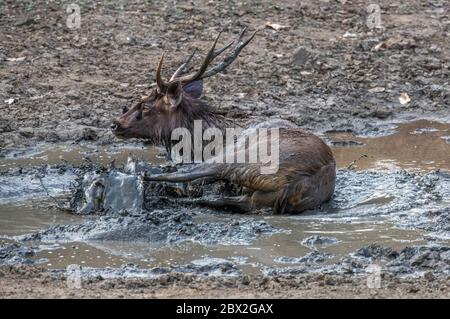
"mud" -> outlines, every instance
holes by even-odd
[[[449,298],[449,284],[448,280],[436,279],[431,275],[427,275],[421,278],[401,278],[387,274],[382,274],[381,285],[378,289],[367,289],[367,278],[348,275],[302,274],[296,276],[288,275],[282,275],[270,277],[250,275],[231,276],[208,276],[177,273],[172,273],[142,278],[104,278],[100,276],[82,281],[79,288],[68,287],[68,277],[61,274],[51,273],[39,267],[20,266],[12,267],[0,267],[0,296],[4,298],[181,298],[305,298]]]
[[[80,29],[71,30],[65,27],[67,1],[48,2],[44,1],[28,2],[3,1],[1,5],[1,72],[0,99],[3,103],[0,118],[0,147],[8,149],[34,145],[38,142],[93,141],[108,143],[115,141],[108,129],[112,117],[120,112],[121,108],[148,92],[158,60],[162,52],[166,52],[167,67],[173,70],[178,62],[195,47],[206,50],[215,33],[224,28],[223,44],[245,25],[250,31],[261,29],[256,38],[242,53],[228,73],[207,80],[205,87],[205,98],[229,116],[249,121],[261,121],[271,117],[288,119],[301,126],[317,131],[351,131],[357,134],[374,134],[390,129],[385,121],[401,117],[423,118],[427,115],[439,119],[448,118],[449,90],[447,85],[449,58],[449,26],[445,4],[439,1],[431,6],[421,1],[396,2],[378,1],[382,11],[382,28],[367,28],[367,4],[364,0],[345,4],[335,1],[286,1],[277,4],[254,2],[213,3],[201,0],[192,5],[177,3],[170,6],[160,1],[139,1],[119,4],[85,1],[81,2],[82,24]],[[398,99],[402,92],[407,92],[412,102],[402,106]],[[266,26],[267,22],[278,23],[286,27],[277,31]]]
[[[160,267],[148,269],[143,269],[131,263],[126,264],[119,268],[101,268],[79,267],[79,274],[85,281],[93,278],[97,279],[120,278],[153,278],[172,273],[181,274],[212,276],[236,276],[240,274],[240,272],[232,262],[222,259],[205,257],[205,258],[193,261],[192,263],[180,266],[172,265],[168,267]],[[52,270],[50,273],[61,276],[70,276],[70,271],[65,269],[63,270]],[[77,265],[73,265],[75,269]]]
[[[38,165],[56,165],[64,163],[70,165],[84,165],[91,163],[98,165],[105,166],[113,165],[115,163],[123,163],[130,157],[145,161],[149,161],[155,164],[161,164],[165,162],[165,156],[161,149],[146,147],[143,142],[129,143],[124,144],[119,142],[113,145],[103,146],[98,144],[78,143],[60,143],[50,144],[42,143],[32,147],[21,148],[9,150],[7,149],[0,149],[0,170],[3,171],[19,167],[26,168]]]
[[[363,273],[374,261],[373,255],[361,254],[361,243],[372,252],[372,241],[383,241],[383,245],[395,246],[398,252],[383,271],[395,274],[419,276],[425,268],[437,276],[448,275],[447,247],[450,239],[448,218],[450,197],[450,175],[445,172],[429,172],[368,170],[360,171],[338,169],[336,193],[332,201],[319,209],[296,216],[270,216],[270,212],[264,211],[249,215],[236,215],[197,207],[187,202],[192,197],[222,195],[224,186],[196,185],[197,188],[209,188],[203,192],[188,192],[183,184],[161,184],[155,188],[155,183],[142,183],[141,171],[172,171],[178,168],[171,166],[154,166],[142,162],[129,160],[120,168],[100,168],[95,166],[67,167],[61,174],[63,181],[68,171],[73,174],[71,190],[72,198],[64,200],[67,208],[71,204],[72,214],[81,215],[75,223],[63,224],[22,235],[8,236],[10,240],[30,248],[33,253],[32,261],[18,259],[17,263],[47,262],[53,269],[55,264],[65,267],[72,262],[87,262],[82,253],[74,260],[60,251],[69,245],[81,243],[107,254],[95,262],[96,266],[108,267],[107,257],[118,259],[125,264],[132,261],[146,273],[146,268],[156,272],[169,260],[170,268],[175,262],[188,269],[197,260],[201,260],[213,252],[204,262],[212,267],[216,259],[225,260],[238,270],[233,273],[262,273],[268,275],[294,273],[320,272],[342,274],[352,269],[353,274]],[[55,167],[24,169],[22,179],[36,171],[53,176]],[[418,254],[429,255],[431,260],[426,267],[414,262]],[[54,245],[51,249],[57,251],[60,259],[47,255],[45,245]],[[4,257],[2,264],[11,264],[11,258]],[[17,170],[3,177],[17,177]],[[162,197],[167,201],[155,203],[153,199]],[[302,265],[286,268],[282,265]],[[92,191],[99,186],[101,191]]]
[[[333,200],[317,210],[297,216],[271,216],[269,211],[261,211],[247,216],[205,209],[190,204],[189,200],[202,196],[237,195],[240,190],[221,181],[213,184],[143,183],[142,173],[171,172],[190,168],[155,164],[160,162],[159,152],[129,146],[98,153],[89,160],[79,160],[72,155],[80,152],[66,148],[46,158],[48,165],[36,166],[43,158],[29,156],[27,152],[3,158],[4,167],[13,166],[1,173],[2,224],[0,231],[7,240],[4,245],[5,256],[0,263],[8,265],[31,264],[43,265],[56,271],[74,263],[83,266],[83,274],[102,273],[107,276],[130,274],[138,276],[155,275],[159,272],[200,271],[192,265],[201,259],[212,273],[225,273],[214,265],[217,260],[223,260],[233,266],[229,274],[263,274],[268,275],[314,273],[344,274],[351,273],[361,275],[378,259],[357,253],[377,242],[383,247],[393,247],[398,257],[383,264],[383,271],[398,275],[419,276],[429,270],[436,276],[448,276],[446,252],[450,238],[449,232],[450,174],[444,170],[427,172],[417,161],[423,158],[427,147],[437,141],[448,129],[448,125],[425,121],[419,121],[412,124],[401,124],[391,136],[372,138],[355,136],[368,148],[379,145],[389,145],[394,140],[405,141],[404,146],[415,145],[416,153],[406,153],[398,158],[386,152],[385,160],[392,156],[392,165],[389,169],[378,160],[362,163],[358,161],[349,168],[338,169],[336,193]],[[356,156],[355,147],[347,144],[334,146],[334,150],[349,159]],[[422,253],[432,256],[426,267],[412,261]],[[416,160],[418,170],[397,170],[412,159]],[[136,150],[147,155],[144,161],[126,156]],[[63,154],[74,162],[57,163],[57,154]],[[112,156],[122,160],[112,164],[101,160]],[[14,167],[15,161],[27,160],[21,168]],[[338,165],[346,168],[346,162],[338,158]],[[134,265],[127,272],[121,267],[128,264]],[[340,135],[340,140],[352,140],[349,136]],[[337,139],[336,134],[330,134],[331,143]],[[447,165],[448,161],[444,159],[438,165]],[[404,151],[399,146],[397,155]],[[92,148],[84,145],[81,150]]]
[[[32,248],[21,246],[18,244],[10,244],[8,245],[4,245],[0,246],[0,255],[1,265],[31,264],[35,263],[29,258],[35,256],[35,252]]]
[[[3,200],[0,253],[0,265],[14,267],[24,265],[45,267],[51,276],[51,282],[71,278],[70,267],[76,268],[84,283],[96,283],[106,290],[117,288],[116,279],[128,280],[130,288],[135,280],[154,280],[168,284],[175,279],[190,282],[197,276],[237,278],[225,286],[248,280],[241,276],[262,276],[266,278],[302,277],[310,274],[332,276],[327,281],[337,284],[341,275],[353,281],[370,276],[374,269],[386,276],[402,278],[431,278],[444,281],[450,274],[449,233],[450,175],[444,171],[425,172],[386,169],[370,170],[338,169],[337,188],[333,200],[319,209],[296,216],[271,216],[269,211],[261,211],[246,216],[200,208],[190,204],[188,200],[200,196],[215,196],[224,192],[239,192],[226,184],[198,185],[142,183],[143,171],[164,172],[181,169],[173,166],[156,166],[142,161],[129,159],[120,166],[103,167],[93,163],[77,166],[65,164],[27,167],[3,172],[1,178],[8,181],[0,189]],[[20,202],[29,207],[30,199],[36,202],[39,198],[45,199],[27,213],[35,216],[35,211],[54,211],[53,216],[66,216],[74,219],[58,219],[62,224],[48,227],[42,220],[33,226],[17,225],[17,216],[4,214],[7,206],[13,212]],[[25,182],[38,174],[42,182],[33,186]],[[21,184],[28,188],[25,194],[20,192]],[[16,195],[15,204],[7,199]],[[59,222],[54,219],[49,226]]]
[[[225,222],[214,222],[194,223],[193,218],[196,212],[184,211],[155,211],[151,212],[143,212],[137,215],[125,214],[116,217],[112,216],[101,217],[95,220],[76,225],[66,225],[56,226],[42,232],[16,237],[17,240],[50,242],[61,241],[69,241],[73,242],[82,241],[144,241],[156,245],[167,245],[189,240],[204,245],[244,245],[259,236],[273,234],[280,231],[263,221],[256,221],[250,218],[231,219]]]
[[[297,296],[448,297],[449,259],[450,154],[449,25],[445,3],[378,1],[382,11],[382,28],[367,28],[367,2],[311,1],[274,3],[247,2],[214,2],[201,0],[191,4],[138,1],[131,3],[81,3],[82,29],[70,30],[65,25],[67,1],[3,1],[0,5],[0,104],[0,274],[0,296],[24,296],[22,278],[27,288],[41,296],[136,296],[143,288],[145,296],[261,296],[293,297]],[[166,75],[194,46],[205,51],[215,33],[225,28],[221,44],[234,37],[244,25],[251,31],[261,29],[228,72],[205,81],[204,99],[224,115],[245,126],[266,121],[285,121],[320,134],[332,147],[339,166],[336,193],[331,202],[316,210],[297,216],[272,216],[266,210],[244,215],[195,207],[189,200],[204,196],[238,194],[240,190],[227,183],[179,185],[142,182],[142,172],[170,172],[184,168],[166,165],[164,151],[134,140],[124,144],[109,132],[110,121],[126,105],[130,105],[149,92],[160,53],[166,52]],[[66,267],[76,264],[90,290],[68,291],[65,279],[69,274]],[[381,271],[383,286],[378,292],[368,291],[365,279],[374,271]],[[406,92],[412,101],[402,105],[398,97]],[[278,30],[268,27],[267,21],[285,26]]]
[[[445,137],[450,130],[450,125],[442,122],[425,120],[420,120],[412,122],[399,124],[395,125],[395,131],[388,135],[375,138],[369,138],[366,136],[358,136],[354,133],[336,132],[326,134],[330,144],[334,146],[333,151],[339,166],[360,170],[374,168],[399,169],[422,170],[420,171],[441,170],[450,171],[450,161],[448,160],[450,152],[450,144],[445,142]],[[348,147],[352,147],[353,151],[348,151]]]
[[[51,196],[71,191],[71,183],[75,182],[76,174],[76,170],[69,166],[63,165],[56,165],[58,166],[46,167],[48,166],[35,167],[27,169],[20,167],[6,171],[0,172],[1,189],[0,196],[0,202],[3,203],[11,202],[39,197]]]

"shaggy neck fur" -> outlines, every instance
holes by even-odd
[[[170,114],[170,119],[167,126],[163,127],[156,125],[152,126],[155,131],[150,135],[157,138],[150,138],[151,143],[164,146],[169,152],[171,149],[172,143],[171,139],[172,131],[177,128],[187,128],[193,137],[194,129],[194,120],[202,120],[203,127],[203,131],[208,128],[219,128],[225,136],[225,129],[228,127],[240,127],[232,121],[216,113],[215,110],[208,105],[203,101],[193,98],[186,94],[181,102],[177,107],[177,109]]]

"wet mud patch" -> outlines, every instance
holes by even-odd
[[[16,202],[33,199],[70,193],[73,183],[78,175],[77,169],[70,166],[61,165],[24,168],[20,167],[6,171],[0,171],[0,203]]]
[[[331,264],[325,264],[324,260],[329,256],[316,252],[311,253],[303,258],[282,258],[277,261],[287,264],[301,264],[299,265],[284,267],[263,267],[262,272],[266,275],[270,276],[289,275],[295,275],[308,273],[337,274],[349,274],[359,276],[366,276],[375,271],[401,277],[418,277],[426,275],[448,277],[450,274],[450,247],[446,246],[437,246],[433,245],[425,246],[411,246],[398,250],[376,244],[372,244],[363,247]]]
[[[179,274],[199,275],[208,276],[237,276],[241,274],[240,270],[231,262],[224,259],[206,257],[201,259],[192,261],[191,263],[183,265],[172,265],[165,267],[142,268],[132,263],[128,263],[118,268],[104,267],[100,268],[86,267],[81,267],[77,265],[73,265],[65,270],[52,270],[51,273],[64,276],[69,276],[77,271],[78,271],[77,275],[84,279],[82,280],[91,279],[102,280],[112,278],[158,278],[163,281],[168,278],[163,276],[165,275],[174,273]]]
[[[445,275],[449,242],[450,174],[447,169],[450,165],[444,154],[448,145],[441,137],[448,135],[448,125],[430,121],[420,121],[397,125],[395,134],[370,138],[340,132],[327,134],[338,160],[336,193],[331,201],[320,208],[300,215],[273,216],[267,210],[245,215],[196,207],[191,200],[201,197],[240,194],[240,189],[224,182],[206,183],[150,183],[142,181],[142,173],[154,174],[189,169],[189,166],[158,165],[162,160],[158,149],[130,146],[113,149],[79,146],[74,150],[64,149],[24,152],[2,158],[0,194],[0,235],[5,258],[0,259],[1,264],[36,264],[59,271],[72,264],[81,265],[86,274],[102,273],[106,276],[142,276],[168,272],[180,272],[230,274],[264,274],[268,275],[325,272],[332,273],[347,273],[364,274],[369,266],[382,259],[384,270],[400,275],[416,275],[430,270],[436,275]],[[396,257],[391,259],[371,248],[374,243],[383,249],[391,249]],[[128,157],[135,149],[141,160]],[[421,263],[417,262],[419,255],[426,255]],[[372,251],[365,256],[360,249]],[[434,156],[435,162],[429,162],[429,156]],[[372,155],[385,154],[384,158]],[[111,158],[119,159],[111,164]],[[366,153],[367,157],[357,158]]]
[[[333,152],[335,156],[339,167],[348,167],[353,169],[362,170],[374,168],[397,169],[406,169],[426,171],[441,169],[441,170],[450,171],[450,162],[449,158],[450,150],[450,145],[447,140],[450,130],[450,124],[429,120],[420,120],[407,123],[396,124],[392,132],[377,137],[363,136],[350,132],[327,132],[326,136],[329,142],[333,147]]]
[[[4,149],[0,150],[0,171],[6,171],[10,169],[34,167],[40,165],[53,165],[66,164],[79,166],[88,163],[92,163],[96,165],[108,166],[112,163],[117,163],[121,164],[125,162],[131,157],[156,164],[161,164],[165,162],[165,153],[162,149],[148,146],[141,142],[129,143],[122,143],[118,142],[113,145],[106,145],[87,143],[72,143],[46,144],[42,143],[32,147],[8,150]]]
[[[119,213],[114,216],[102,216],[97,219],[80,224],[55,226],[44,231],[28,235],[19,236],[14,238],[23,241],[61,242],[94,241],[141,241],[148,242],[155,246],[163,246],[188,241],[204,245],[247,245],[259,236],[273,234],[281,231],[264,221],[260,221],[250,218],[228,219],[224,221],[214,221],[202,222],[196,221],[195,212],[184,210],[176,212],[159,210],[150,212],[143,211],[138,214]]]
[[[173,167],[158,167],[143,163],[128,161],[124,167],[93,171],[85,167],[73,169],[79,175],[74,180],[74,188],[85,195],[72,197],[72,202],[81,201],[77,214],[79,219],[73,224],[63,224],[23,235],[10,236],[14,241],[26,247],[34,247],[34,255],[29,260],[59,269],[73,263],[92,268],[112,267],[117,270],[123,264],[132,263],[140,269],[135,274],[150,274],[145,269],[171,268],[171,271],[179,271],[174,266],[188,268],[196,260],[219,258],[225,260],[242,273],[259,274],[270,274],[315,272],[346,273],[349,264],[354,265],[362,274],[370,262],[360,261],[361,256],[354,252],[377,241],[384,247],[392,247],[401,253],[405,249],[425,249],[426,245],[433,244],[440,252],[430,254],[437,258],[436,265],[441,265],[441,259],[445,261],[449,237],[448,208],[450,201],[450,175],[444,172],[378,171],[357,171],[345,169],[338,170],[337,189],[333,200],[317,210],[298,215],[284,216],[274,216],[264,212],[248,215],[239,215],[207,210],[186,203],[174,205],[178,201],[199,195],[188,192],[183,184],[166,185],[156,188],[154,184],[139,184],[142,171],[149,169],[161,171],[177,169]],[[70,255],[60,251],[81,244],[88,250],[96,250],[98,258],[86,258],[86,254]],[[92,185],[98,185],[98,178],[118,181],[113,183],[102,183],[102,194],[120,194],[120,196],[101,196],[103,205],[96,205],[98,192],[92,192]],[[401,269],[404,274],[411,274],[420,270],[412,262]],[[171,204],[155,204],[154,197],[159,197],[162,191]],[[208,186],[207,196],[222,189]],[[54,255],[48,253],[44,245],[53,245]],[[137,185],[143,188],[140,192],[128,192]],[[144,208],[148,206],[165,205],[149,210]],[[125,208],[118,198],[129,204]],[[432,272],[439,273],[437,267],[431,268]],[[127,272],[109,271],[118,274]],[[156,196],[145,196],[149,192]]]

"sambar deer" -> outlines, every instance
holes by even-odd
[[[275,214],[292,214],[315,208],[330,199],[334,193],[336,174],[335,160],[331,150],[319,137],[297,128],[279,128],[278,140],[279,148],[279,161],[278,172],[271,174],[261,174],[261,163],[204,163],[194,166],[194,170],[184,173],[159,174],[152,176],[144,176],[147,181],[188,182],[203,178],[222,179],[246,188],[247,194],[239,196],[194,200],[197,204],[220,208],[226,207],[246,211],[262,208],[272,208]],[[156,145],[165,146],[169,153],[172,147],[171,134],[174,129],[183,127],[193,132],[194,120],[202,120],[203,128],[216,127],[223,131],[228,127],[235,125],[232,121],[218,114],[200,98],[203,87],[203,80],[222,71],[234,61],[240,52],[254,37],[256,32],[246,40],[243,39],[245,28],[230,52],[220,64],[208,69],[213,60],[232,45],[235,41],[229,43],[220,49],[216,49],[219,34],[204,59],[198,71],[184,75],[182,73],[191,60],[195,52],[190,55],[173,74],[168,82],[163,80],[161,74],[164,55],[160,59],[156,73],[156,87],[149,94],[129,109],[124,109],[122,115],[113,121],[112,131],[119,138],[144,138]],[[257,143],[268,143],[265,139]]]

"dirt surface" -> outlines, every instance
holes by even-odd
[[[205,96],[212,104],[231,116],[241,114],[261,120],[272,116],[285,118],[313,130],[352,130],[360,134],[378,130],[375,119],[385,119],[409,112],[414,114],[448,112],[450,93],[448,85],[450,51],[448,7],[444,1],[378,1],[381,8],[381,28],[367,27],[367,1],[331,1],[284,1],[279,3],[252,1],[228,1],[224,2],[196,1],[190,3],[158,1],[120,1],[103,4],[92,1],[81,1],[81,28],[72,30],[66,26],[68,1],[1,1],[0,6],[0,104],[0,147],[9,148],[33,144],[37,141],[65,141],[98,140],[109,143],[115,140],[108,129],[112,118],[126,105],[146,94],[153,82],[157,62],[162,53],[166,53],[166,77],[177,67],[179,62],[195,48],[205,51],[221,28],[225,30],[221,43],[234,38],[244,26],[250,31],[261,29],[254,40],[243,52],[227,73],[210,78],[206,83]],[[412,101],[403,107],[399,102],[399,95],[406,92]],[[281,25],[278,31],[266,26],[267,22]]]
[[[0,156],[5,157],[38,143],[85,142],[110,146],[119,142],[108,129],[111,121],[125,105],[129,105],[147,93],[153,85],[156,66],[162,52],[166,54],[164,74],[168,78],[183,58],[195,48],[205,53],[218,31],[224,29],[220,44],[236,38],[242,28],[247,27],[249,32],[259,30],[254,40],[243,51],[227,72],[208,79],[205,84],[204,98],[226,115],[242,122],[262,121],[271,118],[283,118],[310,130],[321,133],[341,132],[368,137],[392,133],[392,123],[426,119],[450,122],[450,90],[449,86],[450,34],[449,8],[445,1],[377,1],[381,9],[381,24],[374,28],[367,24],[369,1],[285,1],[281,2],[233,1],[108,1],[104,3],[80,0],[81,24],[79,29],[69,29],[66,24],[68,1],[8,1],[0,1]],[[447,243],[439,241],[449,233],[449,208],[425,207],[446,198],[448,175],[437,172],[421,175],[401,171],[387,174],[377,172],[341,170],[338,206],[354,201],[356,205],[347,205],[356,212],[361,209],[374,216],[398,211],[398,222],[412,229],[429,232],[427,240],[438,242],[437,249],[412,242],[411,247],[394,253],[379,246],[366,246],[330,268],[331,274],[302,273],[307,267],[268,268],[265,275],[242,275],[227,263],[215,265],[229,276],[204,276],[202,266],[188,264],[191,274],[177,272],[186,268],[176,268],[159,276],[144,278],[119,277],[105,278],[106,268],[93,271],[83,282],[83,289],[69,289],[64,272],[50,271],[35,265],[24,266],[36,252],[28,247],[6,245],[0,246],[0,298],[145,297],[211,298],[215,297],[334,298],[417,298],[449,298],[449,252]],[[167,227],[178,226],[176,235],[208,234],[227,239],[221,234],[236,235],[221,229],[250,229],[246,235],[251,239],[265,229],[271,234],[272,228],[242,217],[241,224],[215,223],[201,227],[191,224],[190,217],[175,220],[167,219]],[[132,226],[141,220],[122,216],[108,216],[103,219],[85,222],[82,226],[61,226],[67,235],[99,230],[106,234],[127,235],[122,228],[136,234]],[[21,187],[30,194],[43,191],[37,172],[28,173],[34,169],[13,168],[0,176],[10,189],[9,197]],[[380,289],[368,289],[365,267],[380,256],[389,264],[389,272],[382,274]],[[71,176],[55,184],[41,166],[43,182],[52,190],[66,187]],[[371,192],[378,185],[384,186],[392,196],[370,198]],[[65,178],[66,168],[55,167],[52,174]],[[285,264],[305,261],[282,256],[279,261]],[[361,208],[358,203],[385,205],[381,211],[379,207]],[[211,234],[204,230],[212,225],[221,230]],[[416,215],[400,214],[423,207]],[[327,259],[326,255],[311,255],[311,259]],[[142,217],[164,218],[152,212]],[[344,212],[348,225],[354,216]],[[57,227],[48,231],[34,232],[42,237]],[[109,228],[108,219],[119,229]],[[347,274],[346,269],[355,270],[360,273]],[[365,195],[370,199],[367,203],[362,202]]]
[[[281,276],[276,277],[246,276],[234,278],[210,278],[206,277],[180,274],[173,274],[151,279],[105,279],[98,277],[83,283],[81,288],[69,288],[66,278],[54,276],[42,269],[31,267],[1,267],[0,272],[0,298],[371,298],[449,298],[449,280],[438,280],[430,276],[419,279],[400,279],[396,277],[383,276],[381,288],[367,288],[367,277],[356,278],[348,276],[310,275],[285,277]]]

